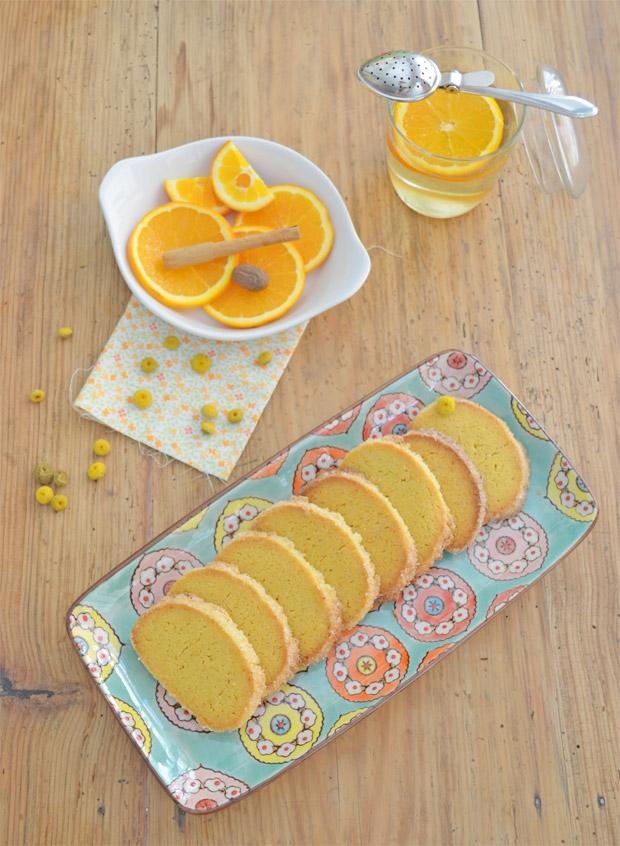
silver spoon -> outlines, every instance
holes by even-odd
[[[475,94],[518,103],[543,109],[572,117],[582,118],[596,115],[598,110],[595,105],[580,97],[532,93],[492,87],[484,76],[482,83],[477,75],[488,73],[484,71],[468,74],[454,70],[443,74],[435,62],[424,55],[408,51],[394,51],[374,58],[364,63],[358,70],[358,78],[374,92],[388,99],[405,102],[416,102],[429,96],[439,87]]]

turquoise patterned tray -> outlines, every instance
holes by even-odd
[[[147,762],[172,797],[185,811],[210,814],[271,780],[375,709],[440,659],[566,555],[590,531],[597,516],[596,502],[575,469],[537,422],[497,378],[472,355],[456,350],[437,354],[291,445],[251,474],[231,486],[153,541],[84,593],[70,608],[67,620],[68,631],[92,679]],[[409,420],[440,393],[472,398],[502,418],[527,450],[532,476],[525,506],[518,516],[484,526],[473,544],[464,553],[449,555],[403,590],[396,603],[387,602],[371,611],[359,626],[342,635],[327,659],[296,675],[290,683],[264,703],[240,732],[208,733],[144,670],[130,644],[130,632],[136,618],[167,592],[172,581],[191,568],[205,565],[242,525],[272,502],[289,497],[320,471],[336,466],[345,452],[365,439],[405,432]]]

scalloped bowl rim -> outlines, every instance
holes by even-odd
[[[130,291],[151,313],[177,329],[192,335],[217,340],[253,340],[279,333],[305,322],[352,297],[364,284],[370,271],[370,259],[355,229],[345,202],[333,182],[319,167],[296,150],[268,139],[251,136],[234,136],[230,135],[203,139],[151,154],[126,158],[118,161],[105,174],[99,188],[99,201],[118,268]],[[290,312],[272,323],[248,329],[234,329],[217,323],[200,309],[175,310],[159,302],[142,287],[133,274],[126,255],[126,243],[134,227],[145,213],[155,206],[168,201],[162,185],[162,163],[174,159],[171,170],[179,169],[179,159],[188,154],[188,172],[171,172],[164,179],[204,174],[205,166],[199,168],[197,162],[202,154],[211,158],[218,148],[228,140],[234,140],[241,148],[255,147],[248,159],[258,159],[261,153],[273,158],[274,151],[288,169],[299,168],[297,180],[269,178],[268,168],[257,164],[270,184],[296,182],[314,191],[327,206],[334,224],[335,238],[331,253],[322,265],[309,273],[304,294]],[[135,170],[153,172],[152,185],[146,190],[138,179],[137,185]]]

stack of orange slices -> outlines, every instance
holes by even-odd
[[[317,267],[327,258],[332,246],[334,235],[327,208],[313,192],[306,188],[287,184],[268,187],[232,141],[227,141],[214,157],[209,176],[165,180],[164,187],[171,201],[151,211],[138,223],[129,240],[127,249],[129,262],[138,281],[156,299],[173,308],[204,307],[208,314],[223,324],[238,328],[256,327],[276,320],[294,306],[304,289],[306,274]],[[271,245],[201,264],[172,269],[165,267],[162,256],[165,251],[208,241],[230,240],[235,237],[287,226],[298,226],[301,238],[296,242]],[[267,274],[269,284],[262,291],[252,291],[234,283],[233,272],[238,263],[255,265]],[[233,229],[224,215],[236,212]]]

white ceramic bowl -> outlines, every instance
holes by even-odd
[[[213,156],[230,137],[204,139],[162,152],[121,160],[111,167],[100,184],[99,198],[118,267],[130,290],[152,313],[183,332],[202,337],[223,340],[248,340],[260,338],[288,329],[312,318],[349,298],[361,288],[370,271],[370,259],[355,230],[344,202],[334,184],[316,165],[294,150],[266,139],[242,136],[230,136],[268,184],[289,183],[298,184],[315,192],[328,208],[335,234],[333,247],[326,261],[318,268],[309,273],[303,294],[292,309],[278,320],[260,327],[245,329],[229,328],[212,319],[203,309],[175,310],[157,301],[139,284],[132,271],[126,256],[126,244],[136,224],[149,210],[168,201],[163,185],[164,179],[208,175]]]

